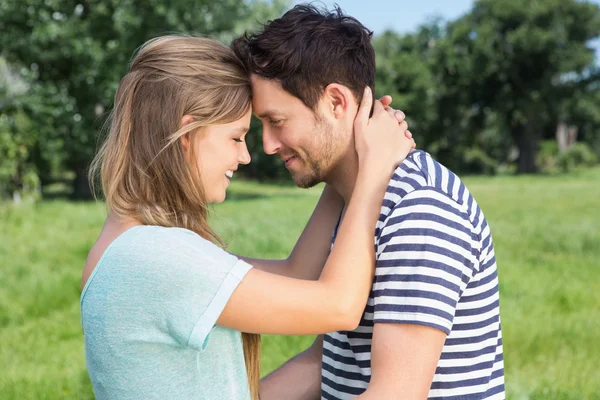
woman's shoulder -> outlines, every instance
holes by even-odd
[[[166,283],[180,279],[192,280],[201,278],[206,280],[211,276],[220,276],[227,273],[238,262],[238,258],[192,231],[188,229],[146,225],[139,225],[128,229],[112,241],[104,251],[94,268],[90,270],[82,283],[84,292],[89,283],[100,273],[104,278],[110,276],[110,280],[125,281],[129,282],[141,279],[149,281]]]
[[[151,249],[162,249],[165,247],[183,246],[190,245],[211,247],[215,245],[192,231],[184,228],[159,226],[155,225],[137,225],[128,229],[119,236],[113,242],[113,247],[137,247]]]
[[[148,259],[163,260],[167,262],[189,260],[196,264],[200,262],[213,262],[219,264],[236,262],[237,258],[215,244],[192,231],[184,228],[147,225],[139,225],[128,230],[115,240],[112,245],[113,256],[122,257],[132,257]]]

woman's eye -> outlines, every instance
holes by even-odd
[[[240,143],[244,141],[240,138],[234,138],[233,140],[236,142]]]

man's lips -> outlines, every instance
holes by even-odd
[[[297,158],[297,157],[295,154],[294,156],[284,157],[282,157],[283,160],[285,165],[288,166],[291,162]]]

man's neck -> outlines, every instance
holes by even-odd
[[[331,171],[325,181],[328,184],[336,190],[343,198],[347,206],[351,198],[354,188],[358,173],[358,158],[353,148],[346,155],[342,157],[335,167]]]

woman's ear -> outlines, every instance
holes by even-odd
[[[181,136],[181,144],[183,148],[183,149],[186,153],[190,150],[191,144],[191,132],[189,132]],[[184,115],[181,119],[180,124],[180,128],[182,128],[195,120],[194,116],[188,115]]]

